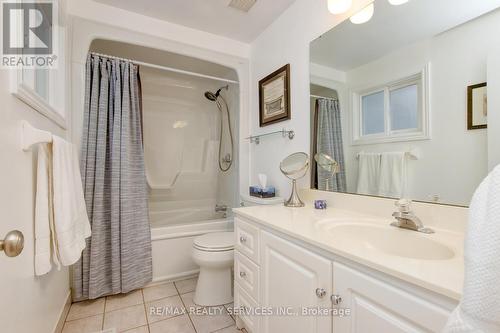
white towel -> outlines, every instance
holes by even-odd
[[[404,152],[390,152],[381,154],[380,171],[379,188],[378,195],[385,197],[402,198],[405,194],[407,168],[406,155]]]
[[[48,144],[40,144],[38,148],[37,179],[35,211],[35,274],[38,276],[48,273],[51,269],[51,245],[53,244],[51,240],[51,227],[53,224],[53,211],[52,192],[51,165],[52,154]]]
[[[67,266],[71,265],[78,261],[81,256],[81,252],[86,246],[85,239],[91,235],[91,230],[86,208],[82,186],[77,154],[75,146],[56,136],[53,136],[52,150],[53,156],[53,199],[55,236],[57,247],[57,256],[61,264]]]
[[[376,153],[359,153],[359,164],[358,175],[357,192],[358,194],[377,195],[379,186],[380,162],[381,155]]]
[[[469,220],[465,243],[465,279],[463,295],[459,305],[450,318],[444,332],[449,333],[459,333],[472,332],[479,333],[500,332],[500,205],[500,166],[497,166],[480,185],[473,197],[469,211]]]

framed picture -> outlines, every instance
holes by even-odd
[[[259,81],[259,113],[260,127],[266,126],[278,122],[286,120],[291,118],[290,105],[290,65],[287,64]]]
[[[468,130],[479,129],[487,128],[487,83],[483,83],[479,84],[468,86],[468,116],[467,114],[468,122]]]

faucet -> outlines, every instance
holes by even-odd
[[[227,205],[222,205],[216,204],[215,208],[215,212],[224,212],[226,213],[228,209]]]
[[[398,207],[398,211],[393,213],[392,216],[396,218],[397,221],[391,223],[391,226],[407,229],[423,233],[430,234],[434,233],[434,230],[431,229],[424,226],[420,219],[411,211],[411,205],[412,201],[407,199],[401,199],[394,204]]]

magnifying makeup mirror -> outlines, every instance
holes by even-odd
[[[280,169],[283,174],[288,178],[292,180],[292,192],[290,197],[284,204],[285,206],[290,207],[303,207],[305,204],[301,200],[298,195],[296,185],[296,181],[301,178],[305,176],[309,167],[309,155],[303,152],[299,152],[290,155],[285,158],[280,164]]]
[[[330,181],[331,181],[333,176],[340,171],[340,166],[338,162],[336,161],[330,156],[324,153],[317,153],[314,157],[317,164],[324,170],[329,173],[330,173],[330,175],[327,179],[326,184],[326,191],[330,191],[331,190],[331,186]]]

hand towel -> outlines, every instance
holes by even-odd
[[[37,177],[35,208],[35,274],[38,276],[48,273],[51,269],[51,227],[53,220],[53,213],[51,167],[52,154],[48,144],[40,144],[38,148]]]
[[[469,219],[466,236],[464,257],[465,263],[465,279],[463,295],[460,304],[452,314],[444,330],[447,333],[459,333],[472,332],[479,333],[500,332],[500,204],[500,166],[497,166],[478,187],[472,199],[469,211]]]
[[[357,194],[378,195],[379,180],[380,168],[380,161],[381,155],[376,153],[359,153],[359,167],[358,171]]]
[[[403,198],[405,194],[407,172],[406,153],[402,152],[388,152],[386,153],[381,153],[379,186],[378,196],[397,198]]]
[[[52,151],[53,185],[54,233],[57,246],[57,256],[62,265],[67,266],[71,265],[77,262],[81,256],[82,250],[86,247],[86,243],[85,239],[91,235],[91,228],[87,214],[83,191],[76,149],[74,145],[57,136],[53,136]]]

